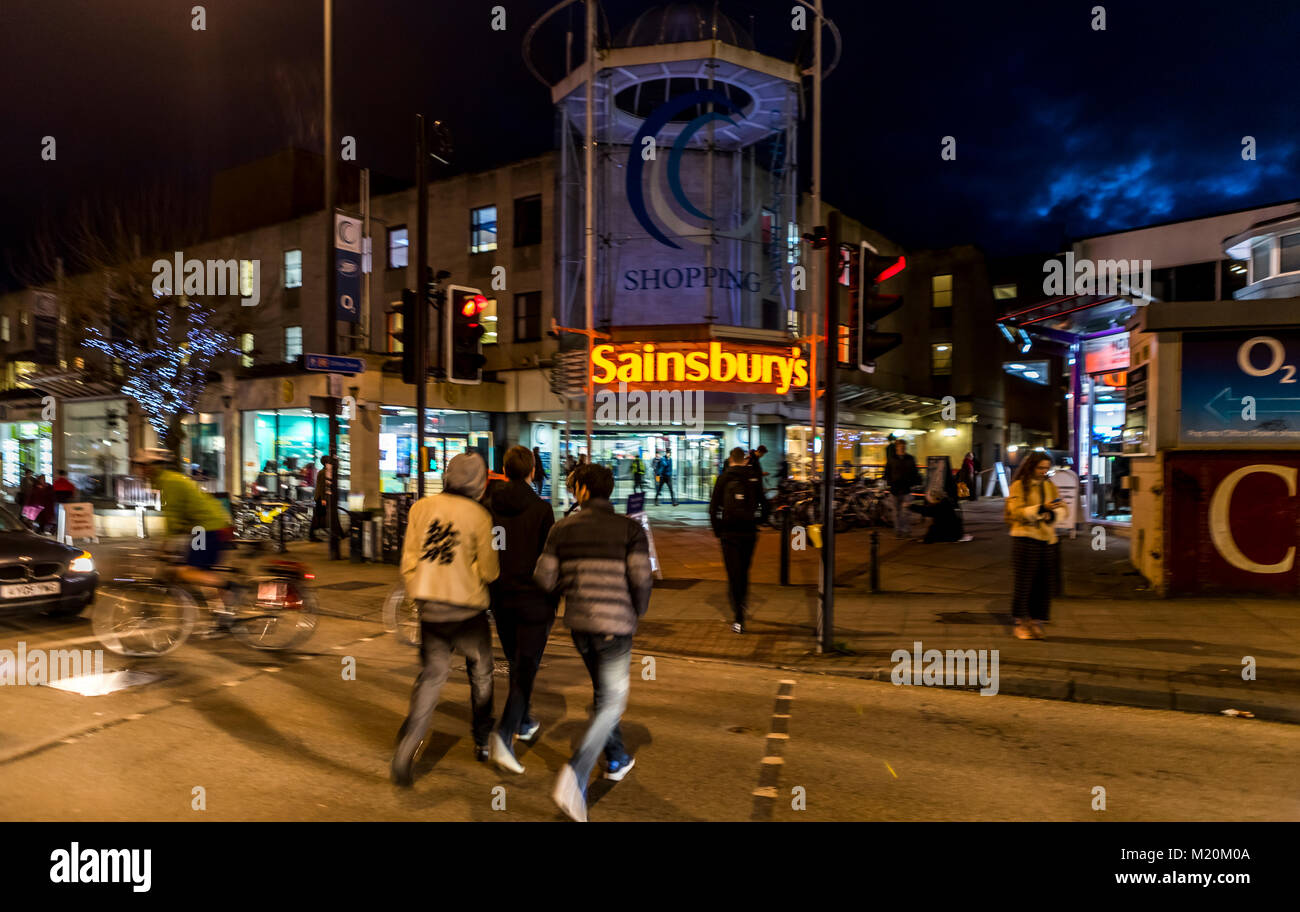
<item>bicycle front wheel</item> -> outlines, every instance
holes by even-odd
[[[183,589],[156,582],[127,581],[100,586],[92,619],[93,632],[107,649],[120,655],[135,657],[154,657],[164,655],[174,650],[188,639],[193,629],[197,615],[197,607],[192,597]]]
[[[313,591],[300,580],[273,577],[251,579],[248,591],[248,599],[238,608],[235,616],[230,622],[230,628],[235,637],[250,647],[272,651],[288,650],[300,645],[312,636],[318,623],[317,599]]]
[[[387,631],[394,634],[399,642],[411,646],[419,647],[421,639],[420,613],[415,601],[407,596],[405,586],[399,582],[389,593],[385,601],[384,610],[384,624]]]

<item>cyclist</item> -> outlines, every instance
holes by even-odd
[[[159,489],[167,536],[184,536],[186,541],[185,566],[178,571],[178,576],[185,582],[215,588],[225,588],[227,583],[218,575],[209,571],[217,564],[221,552],[232,547],[233,523],[227,510],[215,497],[201,490],[195,482],[175,469],[175,456],[169,451],[158,447],[137,450],[132,462],[155,489]],[[203,530],[202,537],[195,534],[198,528]]]

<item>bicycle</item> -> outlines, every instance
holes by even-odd
[[[263,562],[255,575],[247,575],[247,567],[213,567],[211,572],[236,574],[229,589],[215,589],[180,580],[175,563],[159,562],[149,572],[114,579],[100,586],[91,623],[95,634],[109,651],[129,657],[158,657],[170,653],[187,641],[194,632],[201,609],[211,617],[204,636],[228,633],[251,648],[280,652],[300,645],[312,636],[318,623],[318,601],[308,582],[315,577],[303,563],[273,559]],[[144,551],[132,565],[158,557],[157,553]]]
[[[398,641],[409,646],[418,647],[421,642],[420,612],[416,601],[408,597],[404,583],[399,581],[389,592],[385,600],[383,612],[384,625],[387,632],[394,634]]]

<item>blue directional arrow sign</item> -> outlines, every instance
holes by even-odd
[[[304,364],[307,370],[321,372],[345,374],[356,374],[365,372],[365,362],[361,359],[357,358],[318,354],[305,354],[304,359]]]

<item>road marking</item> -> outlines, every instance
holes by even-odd
[[[758,786],[752,791],[754,802],[751,821],[765,821],[771,819],[777,796],[777,784],[785,759],[777,753],[789,738],[787,730],[791,715],[788,711],[791,707],[792,691],[796,681],[790,679],[783,679],[778,682],[779,686],[766,744],[767,754],[760,760],[760,773]]]

